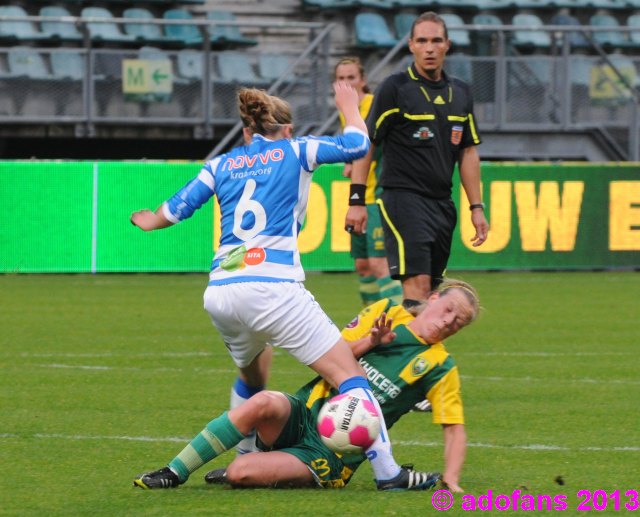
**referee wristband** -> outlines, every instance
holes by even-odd
[[[349,201],[349,206],[365,206],[365,197],[366,185],[362,184],[350,184]]]
[[[485,208],[485,204],[483,203],[478,203],[476,204],[471,204],[469,207],[470,210],[478,209],[479,208],[483,210],[483,212]]]

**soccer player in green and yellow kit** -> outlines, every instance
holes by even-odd
[[[421,400],[428,399],[433,407],[432,420],[443,427],[445,449],[442,481],[452,492],[462,492],[459,482],[465,456],[466,438],[458,369],[442,341],[474,321],[479,311],[479,302],[475,290],[465,282],[447,279],[423,303],[408,310],[385,299],[366,307],[342,332],[343,337],[353,344],[352,350],[365,370],[370,384],[389,428]],[[209,472],[205,478],[209,482],[226,482],[238,487],[303,487],[307,486],[344,487],[367,456],[341,456],[333,452],[322,443],[316,429],[317,415],[324,402],[338,393],[325,380],[317,377],[292,395],[271,391],[260,392],[240,406],[210,422],[205,428],[167,467],[138,477],[133,484],[145,488],[167,488],[184,483],[192,472],[234,445],[255,427],[259,452],[239,456],[226,468]],[[395,479],[375,482],[379,490],[411,490],[432,488],[440,478],[439,474],[414,471],[409,467],[404,467]],[[378,338],[365,339],[372,331]]]
[[[384,243],[384,234],[379,209],[375,201],[381,195],[381,189],[378,184],[378,179],[381,169],[381,146],[371,162],[366,180],[366,187],[364,203],[367,210],[368,220],[366,232],[359,234],[351,233],[351,255],[355,262],[355,269],[359,276],[359,290],[362,301],[365,306],[384,298],[389,298],[399,304],[402,300],[402,287],[399,281],[391,278],[389,272]],[[339,60],[334,69],[335,79],[347,82],[358,92],[359,100],[359,110],[362,117],[366,119],[373,101],[373,96],[367,83],[364,67],[358,57],[346,57]],[[346,178],[351,176],[352,164],[346,162],[343,173]],[[346,120],[340,112],[340,126],[344,129]]]

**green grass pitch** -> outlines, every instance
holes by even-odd
[[[135,475],[165,465],[209,420],[228,407],[229,388],[235,377],[233,364],[202,306],[206,274],[188,275],[0,275],[0,515],[96,516],[197,515],[341,515],[434,515],[430,493],[377,493],[369,465],[364,465],[345,490],[232,490],[203,483],[205,471],[228,463],[232,452],[213,461],[176,490],[144,491],[131,487]],[[471,495],[510,494],[517,488],[532,494],[567,494],[565,515],[577,515],[578,490],[603,491],[608,497],[607,515],[617,515],[611,494],[618,489],[623,512],[627,490],[639,491],[640,437],[639,428],[640,274],[632,272],[592,273],[462,273],[455,275],[473,283],[479,290],[484,310],[477,322],[447,343],[459,365],[462,377],[469,446],[461,484]],[[409,413],[391,432],[396,459],[423,469],[442,469],[442,433],[428,415]],[[345,324],[360,310],[355,274],[309,274],[307,285],[339,327]],[[270,388],[294,392],[312,373],[281,352],[275,356]],[[458,495],[452,509],[440,515],[466,515]]]

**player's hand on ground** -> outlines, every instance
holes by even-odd
[[[475,235],[471,238],[472,246],[475,247],[479,246],[485,242],[488,236],[489,225],[482,210],[474,210],[471,215],[472,223],[476,231]]]
[[[447,482],[443,479],[441,482],[442,488],[452,493],[464,493],[464,489],[461,488],[457,483],[451,482]]]
[[[345,230],[349,233],[353,233],[359,235],[366,233],[367,217],[368,219],[366,206],[358,205],[353,206],[349,206],[345,219]]]
[[[374,324],[371,330],[372,348],[373,348],[379,345],[386,345],[391,343],[396,337],[396,333],[392,331],[392,327],[393,319],[388,317],[386,313],[382,313],[374,322]]]

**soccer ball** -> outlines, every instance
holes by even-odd
[[[318,432],[323,443],[334,452],[342,454],[359,454],[371,446],[380,433],[380,424],[377,410],[371,401],[363,399],[347,394],[341,394],[332,398],[324,404],[319,413],[317,423]]]

